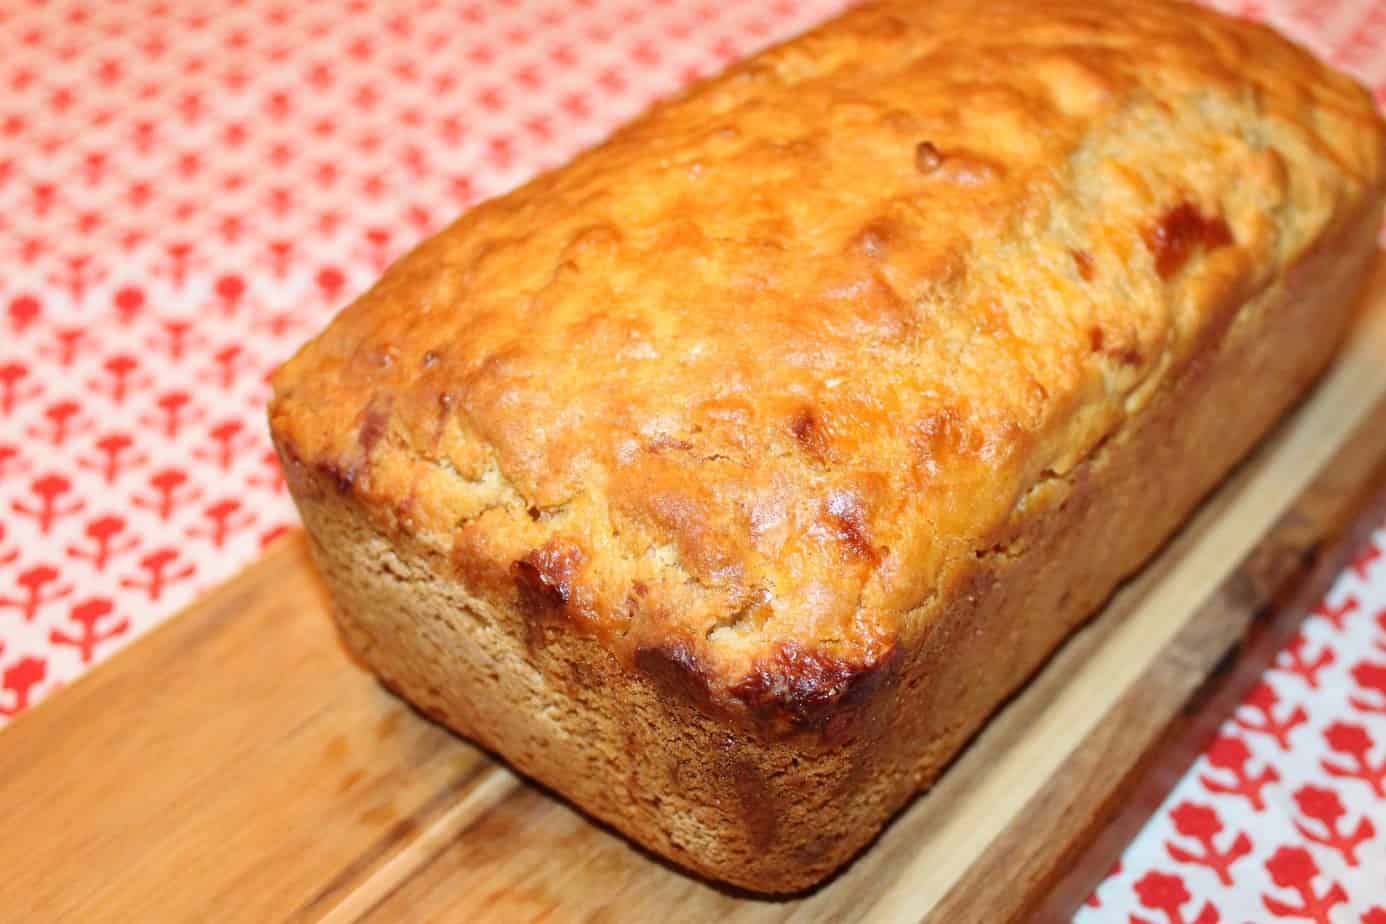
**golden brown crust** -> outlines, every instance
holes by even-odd
[[[1026,545],[1044,533],[1045,557],[1067,533],[1098,541],[1073,512],[1101,453],[1162,435],[1150,421],[1160,398],[1197,380],[1240,326],[1256,328],[1257,306],[1279,303],[1305,266],[1327,274],[1341,264],[1309,256],[1326,241],[1363,241],[1386,180],[1386,132],[1363,91],[1266,30],[1178,4],[1087,0],[905,1],[868,4],[661,106],[569,165],[475,209],[404,259],[277,374],[270,423],[311,530],[319,504],[339,505],[370,521],[351,530],[388,538],[504,622],[545,670],[576,662],[542,654],[569,644],[610,654],[626,675],[742,735],[862,741],[862,728],[910,725],[909,710],[959,709],[955,725],[918,727],[927,752],[859,758],[853,779],[883,770],[921,782],[1017,681],[1174,525],[1163,512],[1123,552],[1072,547],[1102,563],[1040,617],[1007,607],[1015,588],[988,583],[1012,562],[1072,581],[1073,562],[1032,563]],[[1322,360],[1342,312],[1329,306],[1307,332],[1268,329],[1294,382],[1264,383],[1266,413],[1226,437],[1241,452]],[[950,687],[972,641],[958,620],[975,606],[998,646],[986,682]],[[1190,504],[1237,455],[1181,470]],[[448,720],[512,756],[507,732],[481,729],[451,700]],[[1195,409],[1164,408],[1168,429],[1199,419]],[[588,665],[587,674],[611,690],[616,673]],[[348,619],[371,622],[362,605],[344,605]],[[896,805],[908,787],[880,783]]]
[[[1268,32],[1179,5],[1020,1],[871,4],[658,108],[576,162],[478,208],[407,257],[278,374],[272,418],[278,441],[437,546],[480,558],[498,601],[525,596],[523,561],[555,541],[581,550],[565,611],[631,662],[637,649],[685,645],[721,695],[787,666],[776,645],[812,654],[807,663],[871,668],[896,644],[911,645],[953,593],[970,555],[989,546],[1039,479],[1067,473],[1189,358],[1199,338],[1382,185],[1382,130],[1362,92]]]

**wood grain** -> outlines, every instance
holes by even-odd
[[[377,873],[415,832],[428,830],[488,782],[496,770],[489,761],[442,730],[415,717],[347,662],[326,618],[327,602],[313,574],[300,538],[281,543],[248,571],[7,728],[0,737],[0,867],[0,918],[7,920],[193,920],[214,908],[219,921],[312,920]]]
[[[1284,427],[1217,494],[1179,536],[988,725],[932,791],[914,802],[850,868],[817,891],[785,902],[728,893],[667,867],[407,709],[346,658],[337,642],[300,536],[289,537],[237,578],[21,718],[0,735],[0,921],[64,920],[375,921],[472,920],[644,921],[669,917],[742,921],[1003,921],[1024,914],[1063,918],[1083,896],[1248,681],[1254,679],[1334,568],[1353,526],[1386,515],[1371,498],[1386,476],[1386,274],[1378,269],[1371,302],[1339,363]]]

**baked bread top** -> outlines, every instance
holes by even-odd
[[[1266,287],[1297,284],[1285,271],[1305,251],[1361,214],[1382,193],[1386,134],[1365,92],[1269,31],[1181,4],[1111,0],[911,0],[869,4],[666,102],[568,165],[475,208],[403,259],[276,374],[270,424],[281,452],[354,494],[381,522],[452,556],[467,590],[495,606],[522,606],[533,620],[566,619],[603,639],[620,656],[655,673],[671,664],[723,704],[773,705],[800,719],[833,702],[928,627],[934,612],[962,591],[976,559],[1009,554],[1016,523],[1062,498],[1066,477]]]

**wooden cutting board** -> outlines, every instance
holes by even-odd
[[[1171,544],[988,725],[932,791],[914,802],[851,867],[816,892],[784,902],[730,893],[669,868],[405,707],[347,658],[329,621],[328,604],[297,534],[278,543],[253,567],[0,732],[0,921],[604,921],[987,921],[1062,917],[1071,913],[1281,643],[1351,550],[1355,534],[1386,517],[1386,271],[1383,260],[1354,334],[1335,368],[1256,456],[1227,482]]]

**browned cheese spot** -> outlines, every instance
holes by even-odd
[[[915,166],[919,173],[927,175],[937,169],[943,162],[943,156],[933,143],[927,140],[917,143],[915,150]]]
[[[791,429],[798,443],[816,460],[823,461],[829,459],[830,447],[828,436],[811,409],[804,408],[791,420]]]
[[[921,418],[914,426],[910,441],[922,467],[931,474],[936,474],[940,460],[975,450],[980,438],[965,424],[962,413],[952,407],[942,407]]]
[[[879,562],[879,554],[876,548],[871,544],[867,514],[860,499],[856,494],[846,491],[833,491],[824,504],[827,522],[831,525],[835,537],[842,546],[848,557],[866,561],[873,565]]]
[[[757,661],[750,672],[731,689],[732,694],[763,719],[778,720],[787,719],[796,726],[833,725],[834,712],[849,720],[852,711],[866,704],[874,693],[889,682],[898,662],[897,649],[892,649],[882,658],[845,659],[825,652],[806,649],[794,642],[779,644],[770,655]]]
[[[1124,365],[1137,366],[1142,362],[1142,355],[1136,348],[1127,346],[1110,354],[1117,362]]]
[[[1095,277],[1095,269],[1093,260],[1091,256],[1086,250],[1075,249],[1070,251],[1080,277],[1085,281],[1092,281]]]
[[[883,259],[886,255],[888,247],[894,234],[893,230],[888,221],[881,219],[876,219],[865,225],[852,242],[853,249],[859,253],[873,260]]]
[[[553,538],[521,559],[512,563],[511,574],[523,601],[535,609],[546,610],[563,609],[573,598],[577,583],[577,576],[586,558],[582,549],[573,542],[559,538]]]
[[[1102,328],[1095,325],[1088,329],[1088,338],[1090,347],[1093,353],[1102,353],[1110,359],[1120,364],[1134,366],[1139,365],[1142,361],[1142,354],[1136,347],[1128,345],[1103,350],[1106,345],[1106,337]]]
[[[377,407],[373,405],[366,410],[362,424],[358,433],[358,442],[364,454],[369,455],[386,431],[388,420],[387,414]]]
[[[322,476],[333,483],[340,494],[346,494],[351,490],[357,477],[357,472],[354,466],[348,465],[344,466],[334,461],[324,461],[319,463],[315,467]]]
[[[1222,217],[1206,218],[1192,203],[1184,202],[1164,213],[1158,221],[1143,233],[1144,240],[1154,259],[1155,268],[1161,279],[1168,279],[1180,271],[1199,246],[1209,251],[1231,244],[1234,240],[1229,227]]]

